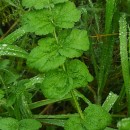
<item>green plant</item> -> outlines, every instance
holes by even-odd
[[[120,16],[120,4],[124,1],[111,0],[107,0],[105,9],[102,6],[101,1],[98,0],[94,3],[90,0],[88,2],[84,0],[80,1],[74,0],[17,0],[6,0],[4,4],[7,4],[9,9],[17,10],[16,15],[11,19],[14,23],[5,34],[1,37],[0,46],[0,108],[0,129],[3,130],[27,130],[31,129],[37,130],[41,128],[49,130],[56,130],[58,127],[48,126],[46,124],[50,124],[61,127],[66,130],[72,130],[76,129],[83,130],[115,130],[117,122],[122,116],[120,113],[124,108],[128,107],[128,117],[130,112],[129,99],[129,88],[130,84],[129,79],[129,45],[127,45],[127,25],[126,14]],[[120,49],[121,65],[117,65],[117,70],[112,66],[116,66],[112,61],[115,51],[115,47],[119,46],[117,43],[118,39],[113,37],[112,33],[116,36],[116,31],[119,30]],[[118,76],[118,71],[122,66],[122,73],[120,71],[119,76],[123,74],[124,86],[122,84],[122,80],[115,84],[114,86],[121,84],[116,91],[113,85],[114,83],[112,78],[117,79],[114,77]],[[104,33],[105,37],[103,40],[100,36],[87,36],[93,34],[95,29],[99,33]],[[124,130],[124,121],[123,120],[118,123],[118,129]],[[120,105],[125,98],[125,93],[126,93],[128,105],[120,106]],[[62,114],[56,114],[54,105],[58,111],[60,106],[63,110]],[[105,19],[101,25],[100,21],[101,16],[105,17]],[[72,104],[67,106],[68,108],[63,107],[66,102]],[[114,124],[115,128],[109,128],[112,123]],[[112,91],[119,93],[119,96],[111,92]],[[65,114],[70,112],[76,114]],[[97,40],[90,39],[97,37]],[[113,118],[117,118],[114,123]],[[3,11],[7,10],[3,7]],[[76,109],[78,113],[74,113]],[[51,115],[46,115],[47,112]],[[20,19],[16,20],[18,16]],[[120,115],[115,114],[119,112]],[[117,24],[119,20],[119,25]],[[128,38],[130,41],[130,36]]]
[[[130,119],[129,118],[126,118],[122,119],[122,120],[118,122],[117,126],[119,130],[128,130],[130,126]]]
[[[30,130],[30,129],[34,130],[38,130],[41,126],[41,124],[37,121],[33,119],[24,119],[19,121],[15,119],[8,117],[9,118],[4,118],[0,119],[0,124],[1,122],[0,129],[3,130],[18,130],[16,129],[21,130]]]

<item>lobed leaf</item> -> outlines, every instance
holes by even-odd
[[[117,123],[117,126],[119,130],[129,130],[130,126],[130,118],[125,118],[123,119]]]
[[[59,37],[61,38],[59,38],[62,45],[62,48],[59,50],[60,54],[70,58],[78,57],[82,55],[83,51],[87,51],[89,48],[89,42],[87,34],[87,31],[83,30],[74,29],[70,32],[71,31],[67,32],[69,31],[63,31]]]
[[[39,46],[38,46],[32,50],[30,54],[29,55],[28,60],[27,58],[27,63],[30,67],[35,68],[42,72],[45,71],[46,71],[57,68],[58,67],[64,63],[66,59],[66,57],[59,54],[58,52],[58,48],[59,48],[56,43],[55,39],[51,38],[47,38],[45,39],[41,39],[39,42]]]
[[[53,19],[55,26],[57,26],[61,28],[71,28],[73,27],[75,22],[77,22],[80,18],[81,13],[79,12],[81,11],[77,10],[73,2],[65,2],[67,3],[57,5],[52,11],[52,15],[54,19]]]
[[[26,7],[27,8],[35,7],[33,8],[37,9],[41,9],[45,8],[52,7],[55,5],[53,4],[63,3],[69,0],[22,0],[22,5]]]
[[[72,117],[68,119],[65,124],[64,129],[65,130],[77,130],[75,129],[80,130],[86,130],[82,124],[82,119],[79,117]]]
[[[0,130],[17,130],[18,128],[18,121],[16,119],[8,117],[9,118],[1,118],[0,121]]]
[[[69,118],[65,124],[65,130],[72,130],[76,129],[81,130],[104,130],[107,126],[108,125],[111,123],[111,117],[109,113],[104,110],[101,106],[93,104],[89,105],[84,111],[84,119],[82,119],[79,117],[73,117]]]
[[[71,28],[75,25],[73,24],[78,21],[80,17],[80,11],[76,9],[74,3],[70,2],[65,2],[67,3],[55,5],[55,9],[54,7],[51,11],[48,11],[48,9],[37,10],[28,12],[22,17],[22,23],[26,31],[27,29],[28,31],[29,32],[34,32],[38,35],[45,35],[54,31],[55,27],[66,28]]]
[[[43,82],[41,87],[42,91],[45,96],[45,97],[50,98],[60,98],[65,96],[71,89],[71,87],[73,82],[71,81],[73,80],[68,78],[66,73],[62,70],[58,70],[60,69],[56,70],[50,71],[46,73],[45,78]]]
[[[66,64],[66,71],[65,71],[62,69],[58,69],[51,71],[50,71],[45,74],[45,78],[41,86],[42,91],[46,98],[61,98],[63,97],[71,91],[72,89],[86,86],[88,82],[92,81],[93,77],[90,74],[85,64],[78,60],[72,60]]]
[[[37,130],[42,126],[40,122],[34,119],[24,119],[19,121],[13,118],[9,117],[7,118],[1,118],[0,121],[0,130],[31,130],[29,129],[33,130]]]
[[[73,80],[73,88],[83,87],[87,85],[87,83],[92,81],[93,80],[93,76],[89,73],[89,71],[87,67],[84,63],[79,60],[72,60],[72,61],[67,63],[67,70],[68,76],[72,78]]]
[[[35,32],[36,35],[45,35],[49,33],[52,33],[54,30],[54,25],[52,23],[51,12],[50,12],[46,9],[42,9],[44,10],[38,10],[27,12],[27,13],[23,15],[22,19],[22,23],[25,29],[29,31],[27,32]]]
[[[111,115],[100,106],[98,105],[92,104],[88,106],[84,111],[84,115],[85,117],[83,125],[84,123],[84,125],[87,129],[88,130],[102,130],[106,128],[111,122],[112,120]]]
[[[39,46],[38,46],[32,50],[27,59],[27,63],[31,68],[35,68],[42,72],[57,68],[58,67],[64,63],[66,59],[66,57],[72,58],[81,56],[83,52],[83,51],[87,51],[89,47],[89,42],[87,36],[87,32],[82,30],[75,29],[70,32],[69,33],[65,31],[61,32],[61,34],[59,37],[59,43],[57,44],[55,39],[53,38],[46,38],[39,40]],[[78,35],[79,34],[81,35]]]

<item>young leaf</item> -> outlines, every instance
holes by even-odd
[[[42,127],[42,126],[40,122],[34,119],[24,119],[20,121],[19,122],[19,130],[40,130],[38,129]]]
[[[16,119],[8,117],[9,118],[1,118],[0,121],[0,130],[17,130],[18,128],[18,121]]]
[[[98,105],[92,104],[88,106],[84,111],[84,116],[85,118],[83,123],[84,125],[87,129],[88,130],[103,130],[110,124],[112,119],[110,114],[106,111],[100,106]]]
[[[17,57],[26,58],[28,53],[26,51],[19,47],[15,45],[4,44],[0,44],[0,56],[4,56],[2,55],[8,56],[12,56]]]
[[[36,9],[40,9],[47,8],[52,6],[53,8],[54,4],[62,3],[67,1],[69,0],[22,0],[22,5],[28,8],[34,7]]]
[[[57,5],[52,11],[52,16],[54,17],[54,21],[53,19],[55,25],[61,28],[71,28],[73,27],[75,22],[76,22],[80,19],[80,15],[81,15],[79,10],[77,10],[74,4],[75,3],[69,2],[65,2],[67,3]]]
[[[130,126],[130,118],[125,118],[123,119],[117,123],[117,126],[119,130],[129,130]]]
[[[82,121],[80,117],[72,117],[68,119],[65,124],[64,129],[67,130],[86,130],[82,124]]]
[[[50,71],[46,73],[45,78],[43,82],[41,87],[42,91],[45,96],[45,97],[50,98],[60,98],[65,96],[72,88],[71,89],[72,85],[72,79],[70,79],[68,78],[66,73],[62,70],[52,70],[54,71]]]
[[[28,60],[27,58],[27,63],[30,67],[35,68],[42,72],[45,71],[46,71],[57,68],[58,67],[64,63],[66,59],[67,58],[59,54],[58,49],[59,48],[57,44],[56,43],[55,39],[51,38],[47,38],[45,39],[41,39],[39,42],[39,46],[38,46],[32,50],[30,54],[29,55]]]
[[[35,34],[40,35],[45,35],[49,33],[52,33],[54,30],[54,25],[52,23],[51,18],[52,20],[51,16],[51,12],[50,12],[46,9],[42,9],[44,10],[38,10],[27,12],[27,13],[23,15],[22,19],[22,23],[25,29],[26,28],[25,30],[28,30],[28,32],[35,32]]]
[[[59,37],[59,41],[61,42],[62,46],[63,47],[59,50],[60,54],[70,58],[78,57],[82,55],[83,51],[87,51],[89,48],[89,42],[87,34],[88,33],[84,30],[73,29],[70,33],[70,30],[69,32],[67,31],[63,31]]]
[[[75,25],[73,24],[78,21],[80,17],[80,11],[76,9],[75,4],[71,2],[67,2],[63,4],[58,4],[50,11],[48,11],[48,9],[37,10],[28,12],[23,16],[22,21],[23,27],[26,28],[24,29],[29,31],[27,32],[34,32],[38,35],[45,35],[54,31],[55,27],[66,28],[71,28]]]
[[[87,83],[92,81],[93,80],[93,76],[89,73],[89,71],[87,67],[84,63],[79,60],[73,60],[70,62],[68,62],[67,66],[67,70],[68,76],[72,78],[73,80],[73,88],[83,87],[87,85]]]

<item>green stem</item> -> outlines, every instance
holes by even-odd
[[[92,104],[83,94],[76,90],[74,90],[76,96],[77,96],[83,99],[85,103],[89,104],[88,105]]]
[[[54,36],[58,45],[58,42],[59,44],[58,39],[55,29],[54,30]]]
[[[128,54],[129,58],[129,68],[130,66],[130,25],[128,28],[129,33],[128,36],[128,40],[129,44],[128,42],[128,46],[129,56]]]
[[[3,80],[1,75],[0,74],[0,79],[3,85],[4,90],[5,90],[6,97],[8,97],[8,93],[7,88]]]
[[[88,85],[87,86],[88,88],[93,95],[94,97],[95,102],[97,98],[97,97],[96,93],[92,87]]]
[[[82,120],[83,118],[84,120],[84,116],[78,102],[75,95],[73,90],[72,89],[71,94],[73,99],[76,106],[78,112]]]
[[[88,0],[89,3],[91,8],[93,9],[93,11],[95,18],[97,28],[98,34],[99,32],[99,24],[98,17],[96,13],[94,8],[93,3],[91,0]]]
[[[92,41],[91,43],[90,50],[91,51],[91,55],[92,63],[94,67],[94,71],[97,79],[98,75],[98,67],[96,59],[94,50],[92,45]]]

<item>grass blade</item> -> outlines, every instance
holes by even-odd
[[[107,112],[109,112],[116,101],[118,97],[118,95],[113,93],[114,92],[110,92],[108,96],[102,106]]]
[[[26,51],[19,47],[15,45],[4,44],[0,44],[0,56],[11,56],[23,58],[27,58],[28,54]]]
[[[105,23],[105,32],[106,34],[110,32],[111,26],[112,21],[115,10],[116,0],[107,0],[106,3],[107,1],[106,5],[106,9],[105,18],[106,16]]]
[[[121,60],[122,72],[124,81],[125,89],[127,97],[128,105],[128,114],[130,117],[130,80],[129,67],[128,54],[127,47],[128,49],[127,38],[127,25],[126,18],[125,14],[123,14],[120,19],[119,22],[119,31],[120,47],[120,54]]]
[[[97,102],[100,104],[101,103],[102,93],[104,89],[108,75],[112,59],[113,51],[114,42],[112,37],[110,37],[105,40],[104,41],[104,45],[103,43],[102,49],[100,61],[100,70],[98,76],[98,95]],[[105,33],[109,33],[108,34],[113,32],[115,28],[114,28],[112,32],[111,29],[112,31],[112,27],[114,23],[112,23],[114,12],[115,14],[115,9],[114,11],[116,4],[116,0],[107,0],[106,3],[106,11],[105,18],[106,16],[105,23]]]
[[[2,40],[1,39],[0,44],[11,44],[23,36],[26,32],[24,28],[25,27],[22,27],[18,29],[13,32],[7,36]]]

